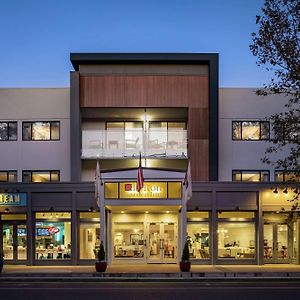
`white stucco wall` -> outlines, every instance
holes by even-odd
[[[270,170],[270,180],[274,181],[274,168],[261,162],[260,158],[264,156],[265,149],[268,143],[264,141],[232,141],[232,121],[237,120],[264,120],[266,117],[283,110],[287,99],[280,95],[263,97],[255,95],[255,89],[243,88],[221,88],[219,91],[219,181],[232,181],[232,169],[249,170]]]
[[[18,121],[18,141],[0,141],[0,170],[18,170],[18,181],[22,181],[22,170],[60,170],[60,175],[61,181],[70,181],[70,88],[47,88],[43,89],[30,88],[26,89],[0,89],[0,121]],[[22,141],[22,121],[60,121],[60,141]]]

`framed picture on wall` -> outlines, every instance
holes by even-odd
[[[138,244],[140,238],[139,234],[130,234],[130,243],[133,245]]]

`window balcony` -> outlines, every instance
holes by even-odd
[[[150,157],[183,158],[187,158],[187,130],[183,129],[168,129],[154,128],[147,131],[142,129],[122,130],[118,129],[96,130],[83,130],[82,135],[82,146],[81,159],[106,158],[121,158],[138,157],[141,151],[143,157]]]

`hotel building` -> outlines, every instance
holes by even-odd
[[[283,96],[258,97],[253,89],[218,88],[218,54],[90,54],[70,54],[74,70],[70,74],[70,88],[20,89],[0,89],[0,244],[6,263],[34,265],[70,265],[93,264],[100,241],[104,242],[108,263],[178,263],[186,239],[190,240],[190,257],[193,264],[234,264],[299,263],[299,221],[297,213],[291,214],[291,204],[287,201],[298,185],[287,182],[293,171],[285,172],[264,164],[260,161],[272,132],[272,127],[265,118],[283,109],[286,100]],[[96,202],[94,181],[97,158],[100,163],[101,174],[100,201]],[[136,183],[140,153],[144,178],[144,188],[138,193]],[[185,179],[190,161],[193,194],[191,198],[187,197]]]

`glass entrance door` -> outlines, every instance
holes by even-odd
[[[266,263],[290,263],[289,242],[289,230],[287,224],[264,224],[264,259]]]
[[[23,223],[8,222],[2,224],[2,233],[3,251],[5,260],[15,262],[19,261],[23,261],[27,259],[27,234],[26,225]]]
[[[147,251],[148,249],[147,262],[150,263],[172,263],[176,262],[177,258],[177,236],[176,232],[177,232],[176,224],[172,223],[149,223],[148,226]]]

